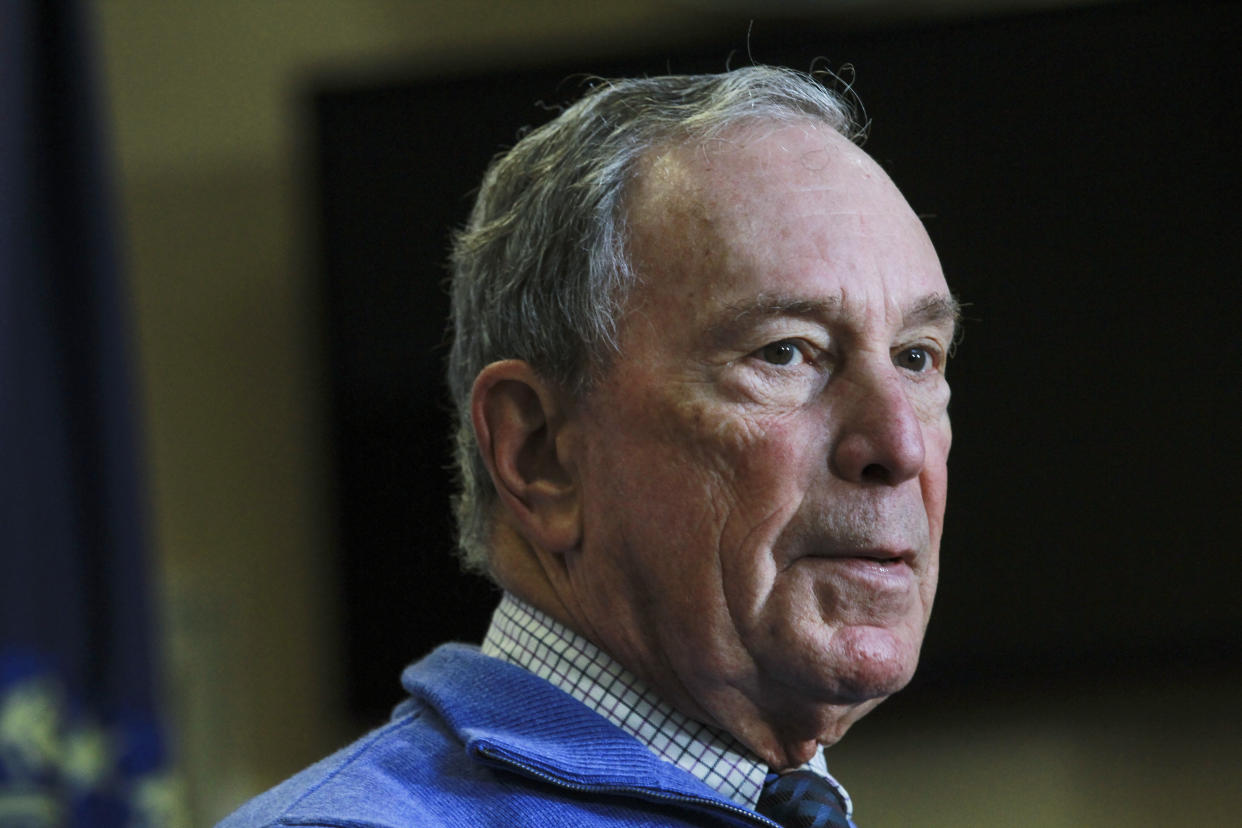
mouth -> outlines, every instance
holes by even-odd
[[[823,580],[821,586],[830,587],[834,596],[833,601],[840,600],[839,589],[863,590],[870,600],[878,601],[885,595],[897,600],[895,596],[904,596],[903,601],[914,591],[921,577],[915,565],[917,556],[914,550],[869,549],[835,549],[828,552],[808,556],[808,561]]]
[[[840,556],[847,558],[855,558],[861,560],[877,563],[883,566],[893,566],[905,562],[904,556],[897,554],[878,554],[863,554]]]
[[[919,577],[918,556],[917,550],[899,548],[895,546],[869,547],[847,547],[836,546],[814,551],[806,556],[807,562],[826,568],[824,572],[835,572],[836,576],[878,584],[904,584]]]
[[[828,551],[812,553],[810,557],[833,560],[851,561],[859,561],[877,564],[884,567],[892,567],[904,564],[912,567],[916,556],[916,551],[909,549],[869,548],[854,548],[852,549],[833,549]]]

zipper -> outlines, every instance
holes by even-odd
[[[701,806],[710,810],[722,811],[741,818],[753,824],[781,828],[779,824],[755,812],[722,799],[714,799],[688,794],[679,794],[656,790],[621,785],[587,784],[572,781],[540,769],[490,744],[475,744],[474,750],[478,755],[493,764],[511,769],[531,778],[552,784],[565,790],[584,793],[622,794],[651,801]]]

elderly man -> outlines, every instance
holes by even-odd
[[[652,78],[604,83],[493,163],[454,255],[454,345],[448,374],[458,413],[459,520],[463,558],[505,589],[482,648],[447,644],[405,671],[408,698],[384,727],[244,807],[224,825],[578,825],[848,825],[853,806],[825,768],[822,749],[912,677],[936,587],[950,443],[946,365],[958,312],[923,226],[884,172],[855,145],[848,106],[812,78],[780,68],[754,67],[713,76]]]

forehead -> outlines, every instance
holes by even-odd
[[[640,282],[631,303],[653,311],[660,306],[688,318],[762,295],[779,294],[832,304],[846,312],[893,319],[910,305],[948,292],[935,252],[922,225],[884,171],[856,146],[827,126],[801,121],[789,124],[757,124],[731,130],[716,138],[664,147],[645,158],[629,197],[630,251]]]

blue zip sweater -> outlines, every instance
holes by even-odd
[[[251,801],[219,824],[218,828],[257,828],[261,826],[330,826],[334,828],[392,828],[412,826],[474,826],[594,828],[600,826],[775,826],[771,821],[723,797],[695,777],[652,754],[645,746],[559,689],[519,667],[482,655],[475,647],[454,644],[442,646],[404,672],[403,684],[411,696],[396,709],[388,724]]]

